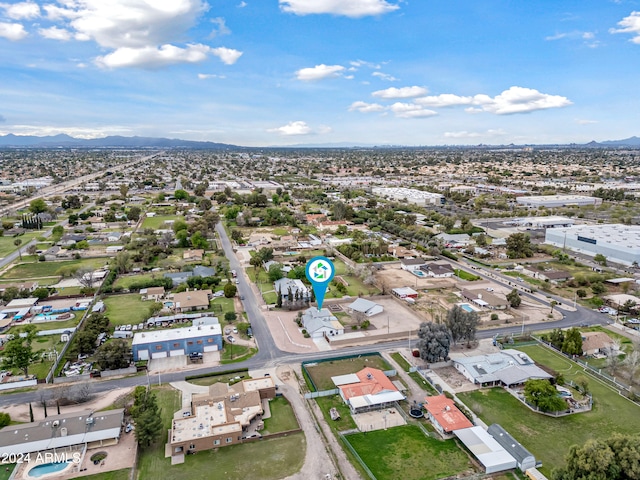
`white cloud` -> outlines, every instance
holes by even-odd
[[[307,135],[312,133],[312,128],[308,126],[306,122],[302,121],[293,121],[283,126],[276,128],[267,130],[268,132],[275,133],[285,136]]]
[[[238,8],[243,8],[247,6],[247,3],[243,1],[242,1],[238,4]]]
[[[0,8],[4,9],[7,17],[16,20],[28,19],[32,19],[36,18],[40,16],[40,9],[39,5],[33,2],[28,1],[26,2],[22,2],[11,4],[4,3],[0,3]]]
[[[437,115],[436,111],[425,109],[423,106],[412,103],[405,103],[397,102],[393,104],[388,108],[398,117],[401,118],[421,118],[433,116]]]
[[[559,33],[545,37],[545,40],[550,41],[554,41],[558,40],[563,39],[569,36],[569,34],[567,33]]]
[[[473,99],[473,104],[478,105],[485,111],[499,115],[531,112],[531,111],[569,106],[573,103],[565,97],[557,95],[551,95],[542,93],[536,90],[522,87],[512,86],[512,87],[493,98],[483,94],[475,95]]]
[[[635,36],[630,41],[637,44],[640,44],[640,11],[633,11],[630,15],[622,19],[618,24],[621,28],[616,29],[612,28],[608,31],[613,34],[620,33],[629,33]]]
[[[226,25],[224,18],[220,17],[217,17],[210,20],[215,26],[211,33],[211,37],[221,36],[230,34],[232,32]]]
[[[467,105],[472,103],[473,99],[472,97],[460,96],[452,94],[442,94],[435,96],[428,96],[415,99],[415,102],[421,105],[438,108],[454,106],[461,105]]]
[[[338,77],[345,69],[345,67],[338,65],[329,65],[321,64],[314,67],[304,68],[296,71],[296,79],[303,81],[312,81],[332,77]]]
[[[398,88],[393,87],[386,89],[373,92],[372,96],[379,98],[388,99],[397,99],[418,97],[424,95],[428,93],[428,89],[423,87],[415,86],[408,87],[404,87]]]
[[[96,59],[96,63],[101,67],[110,68],[135,67],[150,68],[157,68],[169,65],[183,63],[196,63],[204,61],[211,50],[208,46],[199,44],[195,45],[188,45],[185,49],[171,45],[163,45],[158,48],[154,47],[131,48],[125,47],[117,49],[113,52]]]
[[[354,18],[358,18],[366,16],[373,16],[385,14],[399,9],[398,5],[389,3],[385,0],[279,0],[280,8],[285,12],[293,13],[297,15],[320,14],[326,14],[341,15]]]
[[[373,76],[380,78],[381,80],[388,81],[397,81],[399,80],[395,77],[394,77],[391,75],[380,72],[373,72],[372,75]]]
[[[203,80],[213,78],[218,78],[222,79],[227,78],[223,75],[211,74],[205,74],[199,73],[198,76],[199,79]]]
[[[493,137],[506,135],[505,131],[501,129],[490,129],[484,132],[471,132],[465,131],[449,132],[445,132],[444,135],[445,138],[453,138],[457,139],[466,138]]]
[[[216,48],[210,48],[209,51],[214,55],[218,57],[221,61],[227,65],[231,65],[235,64],[238,59],[242,56],[243,52],[234,49],[230,49],[225,47],[218,47]]]
[[[105,126],[96,128],[80,127],[69,127],[33,125],[18,125],[11,125],[11,131],[6,131],[0,130],[0,135],[4,135],[11,133],[18,135],[24,135],[45,136],[62,134],[66,134],[78,138],[88,139],[97,138],[102,138],[109,135],[131,135],[133,132],[130,127],[118,126]]]
[[[559,33],[545,37],[545,40],[550,41],[554,41],[566,39],[569,40],[582,40],[585,45],[590,48],[595,48],[601,45],[600,41],[596,40],[596,32],[584,31],[573,31],[567,32]]]
[[[12,23],[0,22],[0,37],[13,41],[21,40],[27,36],[27,33],[24,28],[22,24]]]
[[[372,69],[379,69],[382,67],[378,64],[377,64],[370,62],[361,60],[357,60],[355,61],[351,61],[349,62],[352,67],[357,68],[363,66],[368,67]]]
[[[42,28],[37,31],[43,37],[49,39],[64,41],[70,40],[72,36],[70,32],[66,29],[60,28],[54,26],[49,28]]]
[[[596,124],[599,122],[595,120],[583,119],[577,119],[575,120],[577,124],[582,125]]]
[[[361,101],[356,101],[349,106],[349,111],[357,111],[365,113],[372,112],[377,112],[384,111],[385,107],[382,105],[374,103],[368,103]]]

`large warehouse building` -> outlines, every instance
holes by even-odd
[[[177,328],[165,330],[146,331],[142,333],[136,333],[133,339],[132,346],[134,361],[185,355],[218,351],[222,349],[222,333],[220,323],[208,325],[202,325],[183,328]]]
[[[626,265],[640,264],[640,226],[616,224],[604,224],[600,225],[583,225],[564,228],[547,229],[545,233],[545,243],[568,249],[575,252],[591,256],[598,254],[604,255],[609,261]]]
[[[419,205],[440,205],[445,203],[445,199],[444,195],[415,189],[390,187],[392,188],[380,187],[375,187],[371,190],[373,194],[401,201],[407,201],[407,202]]]
[[[543,195],[541,196],[525,196],[517,197],[516,200],[518,204],[526,207],[533,208],[543,207],[550,208],[570,206],[596,206],[602,204],[602,199],[597,197],[574,195]]]

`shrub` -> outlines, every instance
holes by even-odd
[[[498,314],[494,313],[492,313],[490,319],[493,321],[498,320]]]
[[[11,421],[11,418],[9,414],[4,412],[1,412],[0,415],[0,428],[2,428],[9,425]]]

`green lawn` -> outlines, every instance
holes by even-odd
[[[330,426],[332,430],[340,432],[357,428],[355,422],[352,417],[348,406],[344,402],[338,394],[323,397],[319,397],[315,399],[323,414],[326,423]],[[330,414],[330,408],[336,408],[340,414],[341,418],[337,420],[332,420]]]
[[[155,389],[165,429],[162,438],[149,448],[140,449],[138,480],[163,479],[180,480],[187,478],[194,480],[217,478],[228,480],[245,480],[248,476],[265,480],[278,480],[299,471],[303,464],[306,447],[304,434],[295,434],[280,438],[259,441],[200,452],[196,455],[186,456],[184,464],[172,466],[170,459],[164,457],[164,444],[167,439],[166,431],[170,427],[173,413],[181,408],[181,395],[169,387]]]
[[[291,406],[285,397],[276,397],[269,402],[271,413],[271,417],[264,420],[265,428],[262,434],[272,434],[297,429],[299,426]]]
[[[0,480],[8,480],[17,464],[14,464],[16,463],[12,464],[4,465],[3,468],[0,468]]]
[[[393,352],[395,353],[391,353],[391,355],[392,359],[396,362],[401,369],[408,372],[411,367],[409,363],[400,352]]]
[[[639,415],[640,408],[615,392],[595,378],[588,375],[574,363],[541,346],[530,346],[518,348],[536,361],[562,373],[567,381],[579,377],[586,377],[594,399],[593,411],[559,418],[549,417],[532,412],[504,390],[499,388],[459,394],[460,399],[488,424],[499,423],[545,464],[544,472],[549,473],[554,466],[563,466],[565,457],[571,445],[577,444],[582,445],[588,440],[606,437],[615,432],[630,434],[636,433],[640,427]]]
[[[394,480],[402,478],[404,480],[434,480],[463,473],[467,475],[475,472],[469,457],[457,445],[454,440],[441,441],[430,437],[426,437],[417,426],[407,425],[394,428],[350,435],[346,438],[378,480]]]
[[[131,469],[120,469],[122,470],[117,470],[109,472],[100,473],[92,475],[81,477],[85,480],[129,480],[131,471]]]
[[[124,295],[114,295],[104,298],[104,302],[106,307],[105,315],[109,318],[111,325],[117,325],[136,324],[149,318],[149,307],[152,302],[143,302],[139,294],[126,294]]]
[[[248,370],[243,370],[243,371],[226,374],[217,375],[213,376],[209,376],[195,379],[189,379],[188,381],[196,385],[207,386],[220,382],[225,383],[233,383],[232,380],[237,376],[244,376],[244,379],[250,378],[248,375]]]
[[[12,268],[2,276],[2,280],[15,279],[21,279],[25,280],[43,277],[49,277],[59,275],[59,270],[66,267],[91,268],[93,269],[104,266],[108,262],[109,258],[92,258],[90,259],[71,260],[59,261],[52,261],[32,263],[27,263],[19,264]]]
[[[124,289],[128,289],[132,284],[163,277],[162,272],[156,272],[152,273],[148,273],[135,275],[119,276],[114,283],[113,287],[121,287]]]
[[[246,360],[252,356],[257,353],[257,349],[241,345],[231,344],[225,341],[221,355],[221,363],[223,364],[234,363]]]
[[[33,239],[38,237],[42,235],[44,231],[31,231],[17,237],[5,236],[0,237],[0,258],[4,257],[17,250],[18,246],[14,245],[14,240],[20,239],[22,242],[20,246],[21,249],[24,253],[24,246],[28,243]]]
[[[422,378],[418,372],[413,372],[408,374],[420,387],[431,395],[440,395],[433,386],[423,378]]]
[[[330,377],[347,374],[354,373],[366,367],[370,367],[380,369],[384,371],[391,369],[390,365],[379,355],[369,355],[352,358],[319,362],[314,365],[306,367],[308,372],[318,391],[329,390],[336,388]]]
[[[167,220],[184,220],[184,216],[174,215],[158,215],[153,217],[145,217],[142,223],[142,229],[149,228],[156,230],[161,228],[171,228],[163,225]]]

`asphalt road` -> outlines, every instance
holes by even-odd
[[[363,346],[348,347],[330,351],[295,354],[282,351],[275,344],[255,296],[235,254],[230,241],[222,225],[218,224],[216,229],[220,237],[223,249],[230,262],[230,268],[238,271],[238,294],[244,296],[243,304],[252,328],[259,349],[258,353],[248,360],[233,364],[232,368],[258,369],[283,364],[317,360],[343,355],[361,354],[396,348],[410,347],[410,342],[415,342],[417,337]],[[206,367],[200,369],[147,376],[142,374],[137,376],[108,380],[94,380],[91,384],[93,395],[118,388],[129,387],[140,385],[164,383],[184,380],[186,376],[229,370],[229,364],[215,367]],[[584,323],[595,324],[605,324],[609,320],[605,315],[577,306],[576,311],[564,309],[562,305],[568,305],[572,302],[548,294],[548,297],[560,303],[556,308],[564,314],[563,320],[525,325],[524,329],[531,331],[545,330],[570,327]],[[5,393],[0,395],[0,406],[39,401],[46,386],[39,390],[19,393]],[[500,275],[485,269],[462,266],[463,269],[507,287],[516,283],[513,278]],[[478,330],[477,339],[491,338],[497,335],[519,334],[524,330],[521,324],[508,327],[501,327],[493,329]],[[543,300],[520,289],[520,295],[550,306],[548,301]]]

